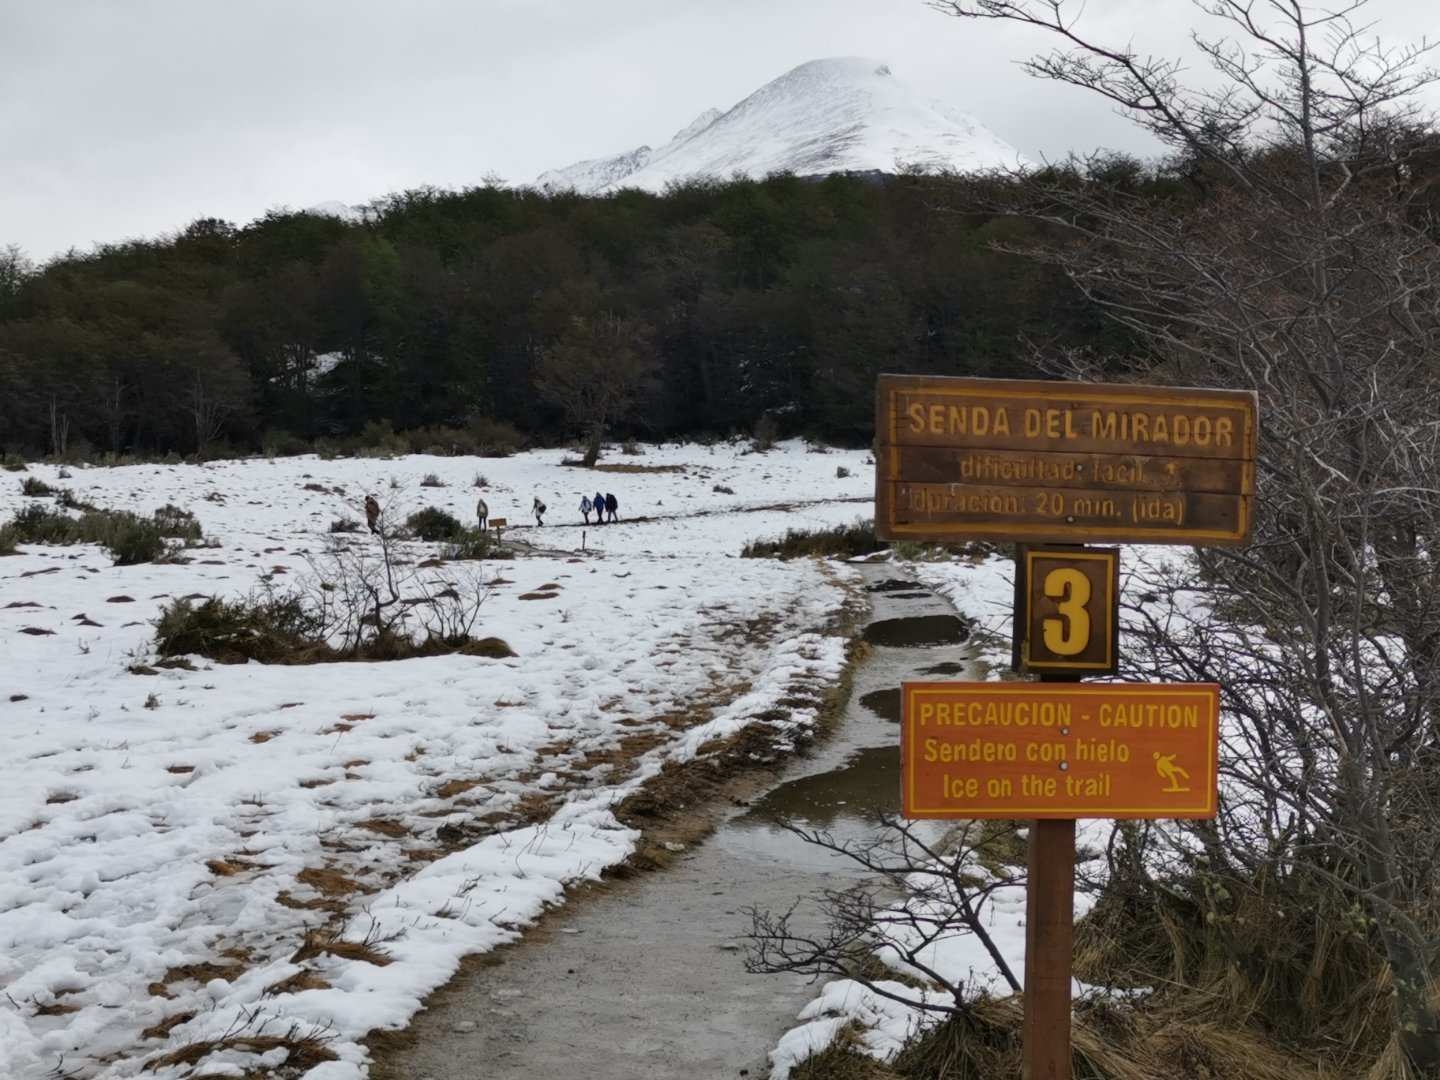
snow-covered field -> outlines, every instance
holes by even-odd
[[[814,695],[840,672],[844,640],[827,630],[849,597],[845,573],[808,561],[739,560],[745,539],[868,517],[874,473],[864,452],[811,453],[796,442],[759,456],[735,445],[660,447],[612,463],[675,470],[600,474],[560,466],[558,450],[508,458],[290,459],[59,471],[47,465],[0,477],[0,521],[21,508],[20,477],[34,475],[103,507],[148,512],[167,502],[191,509],[220,548],[195,550],[188,564],[115,567],[99,547],[33,547],[0,562],[0,707],[7,750],[0,771],[0,1077],[156,1077],[276,1075],[342,1080],[364,1076],[366,1032],[402,1026],[425,994],[448,979],[462,955],[511,940],[565,889],[626,857],[637,839],[609,808],[662,766],[752,722],[802,731],[815,711],[791,706],[777,723],[776,703]],[[495,579],[479,632],[504,638],[518,655],[508,659],[449,656],[392,662],[276,667],[195,662],[195,671],[151,667],[152,620],[173,597],[241,594],[302,579],[338,517],[358,518],[365,493],[410,509],[433,504],[471,521],[479,472],[492,516],[506,517],[534,555],[482,565]],[[576,505],[597,484],[619,496],[621,524],[582,530]],[[534,494],[550,505],[545,528],[524,527]],[[296,1046],[319,1047],[301,1068]],[[448,486],[418,486],[432,472]]]

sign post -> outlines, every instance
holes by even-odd
[[[902,809],[907,818],[1000,818],[1030,820],[1022,1080],[1071,1080],[1071,985],[1076,818],[1209,818],[1216,814],[1219,687],[1213,684],[1079,684],[1081,677],[1114,674],[1118,666],[1119,549],[1083,546],[1099,542],[1240,544],[1249,536],[1253,494],[1258,395],[1244,391],[881,375],[876,408],[876,535],[886,540],[1003,540],[1017,543],[1012,667],[1040,677],[1040,683],[905,683],[902,687]]]

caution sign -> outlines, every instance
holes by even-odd
[[[1250,534],[1257,430],[1257,396],[1248,391],[895,375],[878,377],[876,425],[876,527],[881,539],[947,540],[977,538],[1024,541],[1237,544]]]
[[[1072,684],[921,682],[902,684],[902,805],[906,818],[1210,818],[1216,813],[1219,688],[1217,684]]]

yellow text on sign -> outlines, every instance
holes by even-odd
[[[1073,656],[1084,652],[1090,641],[1091,627],[1089,615],[1086,608],[1091,596],[1091,585],[1088,577],[1078,570],[1068,566],[1049,571],[1045,576],[1043,584],[1044,595],[1058,601],[1058,616],[1044,618],[1043,623],[1043,636],[1046,647],[1059,656]]]
[[[1219,688],[1214,684],[950,683],[905,683],[902,687],[902,809],[908,818],[1208,818],[1216,810]]]

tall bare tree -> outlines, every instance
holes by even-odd
[[[1317,904],[1323,891],[1360,914],[1364,938],[1388,967],[1394,991],[1393,1036],[1412,1065],[1428,1075],[1440,1069],[1440,884],[1435,870],[1440,837],[1440,480],[1440,258],[1431,185],[1440,173],[1439,142],[1416,107],[1416,91],[1435,78],[1423,65],[1427,45],[1386,49],[1355,19],[1364,2],[1324,11],[1293,0],[1205,0],[1198,6],[1225,29],[1192,40],[1221,78],[1212,90],[1184,86],[1181,63],[1086,37],[1065,0],[939,0],[933,6],[952,15],[1024,24],[1050,35],[1059,48],[1028,62],[1032,74],[1087,89],[1114,103],[1175,153],[1171,193],[1152,196],[1099,180],[1082,166],[1034,172],[1012,188],[1011,211],[1053,222],[1063,239],[1028,252],[1054,264],[1148,345],[1140,376],[1160,381],[1255,388],[1263,397],[1255,542],[1245,550],[1200,552],[1199,569],[1155,582],[1157,602],[1137,613],[1134,672],[1218,680],[1226,691],[1224,812],[1192,830],[1211,868],[1277,883],[1287,901]]]
[[[632,409],[638,394],[656,367],[653,329],[643,321],[610,314],[593,317],[576,316],[556,341],[543,351],[535,370],[535,386],[540,395],[563,409],[568,419],[586,433],[586,450],[583,462],[587,467],[596,464],[607,427]]]

